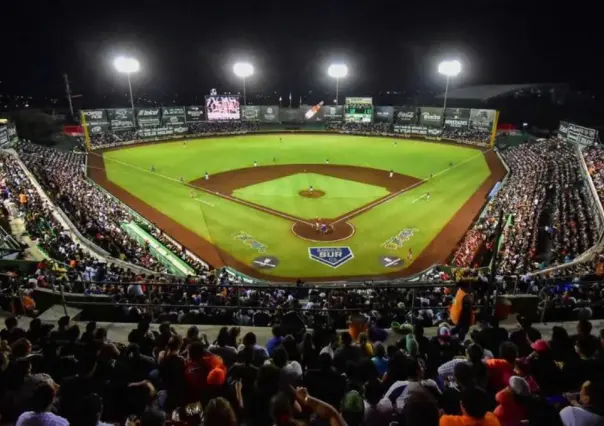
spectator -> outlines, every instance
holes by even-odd
[[[461,399],[460,406],[462,414],[458,416],[456,415],[443,415],[440,419],[439,426],[473,425],[488,426],[499,426],[500,423],[495,415],[489,411],[489,400],[485,391],[475,387],[466,390],[461,393]]]
[[[574,403],[570,406],[563,409],[560,413],[560,417],[564,426],[594,426],[604,424],[604,388],[601,382],[594,382],[588,381],[582,384],[578,403]]]
[[[16,421],[16,426],[32,426],[43,425],[66,426],[70,424],[68,420],[62,417],[55,415],[51,411],[55,397],[55,390],[50,384],[42,383],[36,387],[32,396],[31,403],[32,411],[23,412]]]

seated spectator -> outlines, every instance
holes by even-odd
[[[508,384],[510,379],[514,374],[518,354],[516,345],[510,342],[502,342],[499,352],[501,357],[488,360],[485,363],[489,371],[489,388],[497,392],[505,388]]]
[[[439,426],[464,426],[468,425],[477,426],[499,426],[500,422],[494,414],[489,411],[489,399],[485,391],[475,387],[472,387],[462,392],[461,395],[460,407],[462,415],[443,415],[440,419]]]
[[[598,382],[586,381],[581,387],[578,403],[574,402],[572,405],[561,410],[560,417],[564,426],[598,426],[604,424],[604,387],[600,381]]]
[[[30,405],[32,410],[23,412],[16,421],[16,426],[35,426],[42,425],[65,426],[69,426],[70,422],[63,417],[58,416],[51,412],[55,398],[55,390],[49,383],[40,383],[35,389],[31,398]]]

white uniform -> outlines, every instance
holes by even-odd
[[[393,171],[390,171],[389,176],[391,179],[393,176]]]
[[[205,175],[205,179],[206,181],[209,180],[209,175],[206,171]]]
[[[258,162],[254,161],[254,167],[257,167],[257,163]]]

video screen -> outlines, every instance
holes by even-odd
[[[206,96],[206,111],[208,120],[239,120],[241,117],[240,101],[238,96]]]
[[[345,121],[348,122],[371,123],[373,120],[373,109],[372,98],[365,97],[361,98],[356,97],[354,98],[347,97],[345,103],[344,116],[345,114]]]

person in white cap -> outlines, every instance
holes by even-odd
[[[389,174],[389,178],[392,178],[393,176],[393,170],[390,170]]]

